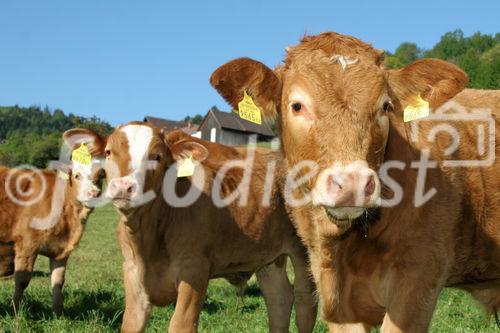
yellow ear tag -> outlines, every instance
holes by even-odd
[[[238,103],[238,113],[241,118],[254,123],[258,124],[262,124],[261,115],[261,111],[254,102],[251,96],[248,95],[246,91],[244,91],[244,95],[243,100]]]
[[[419,94],[414,104],[410,105],[407,106],[404,110],[404,122],[407,122],[427,117],[430,115],[430,111],[429,104],[428,102],[422,99],[420,95]]]
[[[83,165],[91,165],[92,157],[85,143],[82,143],[79,148],[73,151],[72,156],[72,161]]]
[[[66,181],[69,180],[69,174],[63,171],[59,170],[57,172],[58,177],[61,179]]]
[[[188,158],[178,162],[177,169],[177,176],[178,178],[192,176],[194,172],[195,166],[192,160],[192,156]]]

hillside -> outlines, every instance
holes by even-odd
[[[46,166],[47,161],[58,159],[62,138],[62,133],[68,129],[78,127],[90,128],[101,134],[105,134],[110,132],[112,128],[109,124],[96,117],[87,118],[78,116],[71,114],[66,115],[62,110],[58,109],[52,111],[47,107],[43,109],[37,106],[27,107],[12,106],[14,107],[0,107],[0,165],[13,166],[17,166],[23,164],[28,164],[42,168]]]

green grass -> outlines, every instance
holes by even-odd
[[[121,256],[115,235],[117,216],[113,208],[108,206],[99,209],[90,217],[83,239],[69,260],[65,290],[65,316],[60,319],[54,318],[51,311],[50,283],[48,273],[48,260],[42,256],[38,259],[35,269],[35,275],[25,295],[17,320],[13,317],[10,301],[14,286],[12,280],[0,280],[0,332],[69,332],[118,332],[123,311],[123,291],[121,279]],[[237,296],[236,290],[224,280],[212,280],[200,321],[200,332],[228,333],[245,332],[267,332],[265,305],[253,278],[243,299]],[[442,293],[434,318],[431,332],[493,332],[497,330],[493,319],[485,316],[479,306],[465,293],[454,290],[447,290]],[[174,307],[170,306],[165,308],[155,308],[147,332],[165,332]],[[319,321],[314,332],[326,332],[325,326]],[[292,323],[292,332],[297,332]]]

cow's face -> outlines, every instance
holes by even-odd
[[[94,160],[89,168],[82,168],[79,166],[72,165],[72,169],[69,175],[71,179],[70,183],[74,192],[75,198],[85,205],[89,204],[100,195],[102,185],[102,181],[104,178],[104,170],[102,166],[102,162],[98,160]]]
[[[301,44],[289,49],[284,64],[273,71],[261,63],[247,58],[236,59],[217,69],[211,77],[211,84],[236,108],[246,90],[267,117],[277,118],[288,168],[292,168],[304,160],[312,160],[318,167],[314,177],[305,186],[311,195],[313,206],[324,209],[323,214],[344,229],[350,226],[351,221],[363,214],[367,208],[377,206],[380,201],[380,182],[376,172],[383,160],[392,120],[402,122],[402,109],[418,95],[428,99],[433,108],[463,89],[467,80],[465,74],[455,66],[438,60],[421,60],[399,71],[387,71],[383,66],[383,53],[352,37],[329,33],[304,38]]]
[[[89,164],[84,164],[74,161],[69,165],[58,165],[58,172],[62,172],[61,176],[66,178],[69,182],[70,189],[77,200],[85,205],[91,205],[93,200],[99,196],[102,186],[102,182],[105,176],[102,160],[104,143],[102,139],[93,132],[86,129],[74,129],[66,131],[63,135],[63,139],[66,145],[70,148],[71,152],[80,148],[83,143],[91,157]]]
[[[157,196],[161,195],[161,188],[164,174],[166,169],[172,162],[165,143],[163,131],[157,128],[141,122],[135,122],[119,127],[109,136],[104,150],[105,158],[105,168],[108,185],[106,194],[117,208],[125,210],[140,206]]]
[[[380,183],[376,174],[379,164],[383,159],[384,148],[388,134],[389,124],[386,108],[390,102],[383,74],[380,68],[371,62],[366,64],[350,58],[336,60],[317,49],[307,57],[296,57],[282,69],[281,78],[283,85],[281,100],[282,136],[284,148],[289,165],[296,165],[302,160],[311,160],[317,163],[319,171],[311,184],[312,203],[317,206],[324,206],[329,214],[339,220],[349,220],[358,217],[367,208],[376,206],[380,191]],[[343,66],[339,61],[347,62]]]

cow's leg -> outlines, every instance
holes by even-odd
[[[267,309],[269,322],[269,331],[272,333],[276,333],[289,332],[290,319],[293,302],[293,289],[289,281],[286,270],[287,256],[281,255],[276,261],[265,267],[264,267],[256,273],[260,288],[264,297]]]
[[[443,288],[444,283],[444,279],[429,272],[437,271],[428,265],[419,271],[415,271],[393,272],[389,277],[387,287],[386,285],[387,301],[386,312],[381,329],[381,333],[414,333],[427,332],[429,327],[439,294]]]
[[[53,299],[53,305],[52,303],[53,310],[58,316],[62,315],[63,309],[63,298],[62,291],[65,279],[65,272],[66,268],[67,258],[60,260],[50,258],[51,282],[52,293]]]
[[[14,246],[9,244],[5,245],[0,243],[0,278],[3,277],[8,277],[14,274]]]
[[[19,306],[25,290],[29,284],[30,280],[31,280],[34,262],[36,258],[35,254],[16,253],[14,263],[15,261],[15,270],[14,274],[15,280],[15,289],[13,297],[13,301],[15,309],[15,311],[19,311]]]
[[[168,332],[173,333],[194,333],[198,331],[198,325],[199,317],[204,301],[208,285],[209,275],[209,271],[208,266],[202,263],[197,262],[189,265],[187,269],[181,271],[178,278],[177,299],[174,313],[170,321]],[[186,261],[182,264],[186,265]]]
[[[125,261],[123,265],[124,284],[125,296],[125,310],[122,322],[121,329],[121,333],[134,333],[143,332],[150,317],[151,309],[151,305],[142,280],[140,277],[139,269],[135,263],[131,261]]]
[[[295,277],[293,289],[294,295],[294,302],[296,313],[296,323],[299,333],[311,333],[315,325],[317,314],[317,303],[314,294],[315,287],[312,279],[307,260],[307,255],[304,248],[298,246],[292,250],[290,256],[294,269]]]

